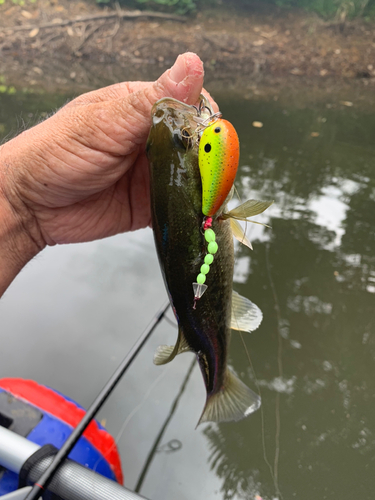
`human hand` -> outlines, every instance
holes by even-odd
[[[202,90],[203,80],[203,64],[195,54],[187,53],[178,57],[176,63],[155,82],[141,82],[121,83],[82,95],[65,106],[50,118],[20,135],[0,148],[0,179],[2,174],[3,190],[17,217],[26,220],[23,224],[39,249],[47,245],[88,241],[147,226],[150,222],[149,183],[148,165],[145,153],[145,145],[151,123],[151,107],[161,97],[172,97],[190,104],[196,103]]]

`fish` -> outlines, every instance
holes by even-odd
[[[202,373],[206,389],[206,402],[198,423],[238,421],[254,412],[261,404],[260,397],[238,378],[228,366],[228,351],[231,333],[231,329],[250,332],[259,327],[263,316],[261,310],[248,299],[233,291],[234,251],[233,236],[251,248],[250,244],[239,221],[262,212],[273,202],[250,200],[228,212],[227,205],[233,194],[233,184],[238,164],[239,154],[238,136],[232,124],[213,111],[208,100],[201,94],[199,106],[191,106],[171,98],[164,98],[156,102],[151,110],[152,122],[146,148],[149,164],[152,225],[157,255],[167,291],[178,326],[178,337],[175,346],[159,346],[154,356],[154,364],[160,365],[170,362],[179,354],[186,352],[194,352]]]

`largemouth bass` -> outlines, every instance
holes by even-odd
[[[247,299],[232,291],[234,263],[233,234],[241,241],[251,246],[237,220],[263,212],[271,203],[251,200],[227,213],[226,205],[231,196],[234,176],[232,163],[238,161],[235,144],[238,140],[232,125],[213,113],[208,101],[202,95],[199,108],[168,98],[161,99],[152,107],[152,125],[147,144],[147,150],[150,166],[152,222],[155,242],[160,265],[173,310],[178,323],[178,338],[175,346],[160,346],[155,354],[154,364],[163,364],[173,360],[177,354],[190,351],[195,353],[203,376],[207,392],[207,400],[198,424],[207,421],[237,421],[258,409],[260,405],[260,398],[237,377],[227,366],[228,350],[231,328],[250,332],[258,327],[262,319],[262,314],[259,308]],[[218,172],[226,170],[224,177]]]

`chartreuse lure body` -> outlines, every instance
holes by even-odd
[[[211,217],[218,211],[225,201],[233,185],[237,171],[239,159],[239,140],[235,129],[231,123],[223,119],[219,119],[204,129],[200,139],[198,157],[199,166],[202,182],[202,211],[205,216]]]

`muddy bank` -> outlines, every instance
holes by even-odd
[[[220,92],[229,88],[251,98],[270,96],[277,98],[302,91],[307,99],[334,93],[337,99],[357,98],[365,102],[372,94],[375,81],[375,24],[359,20],[342,24],[323,21],[316,16],[301,12],[276,10],[259,12],[228,13],[222,10],[206,11],[184,21],[142,17],[130,19],[107,15],[114,13],[107,9],[101,9],[91,2],[70,2],[66,0],[43,0],[25,7],[0,5],[0,77],[3,84],[38,91],[80,92],[122,80],[153,79],[172,64],[178,54],[185,51],[193,51],[199,54],[205,64],[206,84],[210,89]],[[103,15],[103,18],[75,22],[78,16]]]

